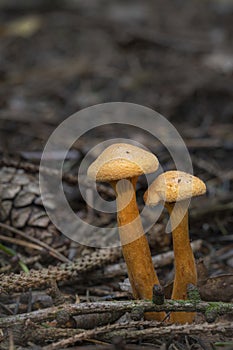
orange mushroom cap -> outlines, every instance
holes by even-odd
[[[151,153],[134,145],[122,143],[118,143],[112,145],[105,149],[95,161],[89,166],[87,174],[91,178],[97,181],[101,182],[105,182],[118,181],[116,180],[131,178],[150,173],[154,172],[158,169],[159,163],[157,157]]]
[[[150,186],[144,195],[144,200],[146,204],[150,206],[154,206],[163,201],[169,203],[180,201],[204,194],[206,191],[206,186],[202,180],[197,177],[182,171],[168,171],[158,176]]]

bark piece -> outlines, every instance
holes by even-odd
[[[35,197],[36,196],[32,193],[21,191],[17,196],[14,201],[14,205],[16,208],[20,208],[23,207],[28,206],[33,203]]]
[[[14,227],[19,228],[23,228],[27,222],[30,216],[30,210],[27,206],[26,208],[14,209],[12,210],[11,217],[12,223]]]

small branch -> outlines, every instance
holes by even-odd
[[[232,323],[216,323],[211,325],[206,323],[202,324],[192,325],[174,325],[163,327],[160,326],[159,323],[151,322],[150,323],[146,322],[138,321],[140,322],[134,322],[118,324],[115,324],[97,328],[92,330],[83,331],[76,334],[69,338],[63,339],[55,343],[46,346],[41,349],[46,350],[53,350],[60,349],[79,341],[87,340],[91,338],[97,338],[103,340],[111,340],[119,336],[124,339],[131,340],[139,340],[137,339],[146,340],[154,338],[158,339],[163,336],[169,336],[172,334],[197,334],[209,332],[214,334],[215,333],[219,333],[226,334],[232,332]],[[144,329],[135,330],[135,328],[142,328],[143,327]]]
[[[180,334],[185,335],[183,334],[193,335],[198,334],[200,337],[200,334],[205,334],[208,332],[213,334],[218,333],[228,335],[232,334],[232,323],[230,322],[226,323],[222,323],[218,322],[220,323],[210,324],[206,323],[202,324],[182,325],[174,325],[163,327],[152,327],[145,329],[137,330],[131,329],[133,330],[125,329],[116,331],[112,331],[97,337],[100,339],[107,341],[111,340],[116,337],[120,337],[128,341],[134,341],[140,339],[144,341],[166,336],[173,334]],[[52,350],[57,348],[51,348]],[[50,350],[49,348],[45,350]]]
[[[184,301],[168,300],[162,305],[156,305],[149,301],[131,301],[101,302],[74,304],[67,304],[59,307],[55,307],[34,311],[30,313],[19,314],[19,315],[0,318],[0,327],[5,328],[10,326],[13,324],[24,323],[28,318],[33,322],[42,322],[56,318],[57,314],[63,310],[71,316],[96,313],[117,312],[132,312],[136,307],[140,307],[145,312],[159,312],[163,311],[170,312],[178,312],[182,311],[187,312],[195,312],[205,313],[214,310],[218,316],[228,314],[233,314],[233,303],[213,302],[204,302]]]

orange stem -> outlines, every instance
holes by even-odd
[[[185,201],[176,204],[166,203],[166,207],[169,211],[172,229],[173,245],[175,264],[175,275],[172,295],[172,299],[177,300],[187,300],[187,285],[190,283],[197,286],[197,275],[195,261],[192,249],[190,244],[188,228],[188,211],[184,208]],[[195,317],[195,313],[181,312],[175,312],[171,313],[170,320],[173,323],[178,323],[182,324],[187,323],[192,323]]]
[[[159,284],[159,281],[153,265],[149,245],[144,233],[137,205],[135,190],[137,178],[127,180],[122,180],[117,183],[112,183],[114,189],[115,189],[117,197],[117,217],[119,229],[119,233],[122,246],[123,255],[127,266],[129,278],[132,288],[134,297],[137,299],[147,299],[152,300],[152,293],[154,284]],[[145,313],[145,318],[161,321],[165,318],[166,314],[162,312]]]

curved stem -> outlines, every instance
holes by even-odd
[[[175,204],[171,203],[166,203],[166,208],[168,209],[170,216],[172,230],[173,244],[174,255],[175,265],[175,275],[172,295],[172,299],[179,300],[183,300],[187,299],[187,285],[190,283],[197,286],[197,273],[196,268],[195,261],[189,238],[188,225],[188,211],[185,209],[186,205],[185,200]],[[171,313],[170,320],[173,323],[192,323],[195,317],[195,313],[180,312]]]
[[[123,255],[127,266],[129,279],[132,287],[134,297],[138,299],[152,299],[152,292],[154,284],[159,284],[159,281],[153,265],[149,245],[144,233],[137,205],[136,200],[135,188],[136,186],[137,178],[127,180],[122,180],[116,183],[111,183],[116,193],[117,199],[117,216],[120,238],[122,246]],[[145,313],[145,319],[152,319],[162,321],[165,317],[165,312],[160,312],[158,313]]]

